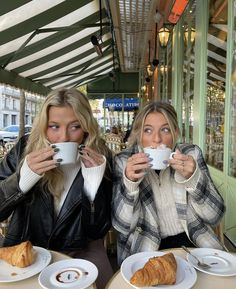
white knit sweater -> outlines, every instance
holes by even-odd
[[[60,197],[60,201],[54,203],[55,207],[56,214],[58,214],[65,200],[69,190],[78,172],[81,167],[82,173],[84,180],[84,190],[87,196],[91,202],[94,201],[98,188],[99,187],[103,177],[106,165],[106,159],[104,156],[104,162],[100,166],[94,167],[86,168],[79,158],[76,163],[68,165],[63,165],[60,167],[63,172],[64,176],[64,190]],[[39,175],[33,172],[29,167],[27,163],[26,159],[25,159],[20,172],[20,180],[19,184],[21,191],[25,193],[31,189],[44,175]]]
[[[150,183],[153,193],[158,216],[158,221],[160,228],[160,233],[162,238],[166,238],[168,236],[173,236],[185,231],[178,217],[175,202],[174,194],[173,189],[176,186],[173,186],[172,182],[175,182],[177,178],[179,183],[185,182],[194,186],[197,182],[199,176],[198,167],[192,176],[189,180],[186,180],[182,177],[178,175],[175,179],[170,178],[170,170],[168,167],[166,170],[162,170],[158,176],[153,169],[149,169],[147,177]],[[133,182],[126,178],[125,174],[123,171],[124,183],[127,189],[131,195],[138,194],[139,192],[139,185],[142,179],[137,182]]]

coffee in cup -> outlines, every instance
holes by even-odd
[[[62,162],[61,160],[60,165],[70,164],[74,164],[76,162],[78,154],[78,143],[74,142],[65,142],[61,143],[55,143],[50,145],[52,146],[59,149],[59,151],[54,154],[53,159],[57,160],[58,159],[62,159]]]
[[[168,161],[173,158],[173,155],[177,153],[176,152],[172,152],[172,150],[164,145],[162,145],[156,148],[148,147],[144,148],[144,152],[149,155],[149,157],[153,160],[149,162],[153,165],[152,166],[151,169],[158,170],[162,170],[166,169],[169,165],[169,163]]]

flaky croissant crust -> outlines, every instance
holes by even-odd
[[[133,275],[130,280],[130,283],[138,287],[148,286],[161,285],[171,285],[176,283],[176,278],[177,264],[174,256],[173,253],[168,253],[162,256],[150,258],[145,264],[144,267],[136,271]]]
[[[34,254],[32,245],[30,241],[25,241],[27,242],[22,242],[21,244],[9,247],[6,247],[0,248],[0,259],[1,259],[14,266],[20,267],[21,268],[26,267],[32,264],[34,260]]]

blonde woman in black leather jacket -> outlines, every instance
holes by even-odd
[[[33,245],[66,253],[73,257],[86,259],[92,261],[98,267],[99,273],[96,286],[100,289],[104,288],[106,283],[112,275],[112,270],[103,245],[103,238],[111,226],[110,213],[110,206],[112,190],[110,163],[111,154],[98,134],[98,125],[92,114],[91,108],[86,97],[75,89],[61,89],[52,92],[45,100],[39,114],[34,123],[31,134],[20,139],[14,147],[0,164],[0,221],[4,220],[12,214],[7,234],[4,240],[4,246],[14,245],[29,239]],[[84,145],[78,152],[78,158],[76,163],[71,165],[60,165],[60,159],[55,160],[52,158],[57,149],[51,147],[50,143],[67,142],[69,141]]]

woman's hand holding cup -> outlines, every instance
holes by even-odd
[[[125,174],[128,179],[134,182],[135,182],[142,178],[146,173],[146,169],[150,168],[153,165],[149,162],[152,161],[148,154],[141,152],[139,153],[133,154],[132,156],[128,158],[127,165],[126,164]]]
[[[169,162],[170,166],[175,170],[179,172],[181,175],[187,179],[191,177],[193,174],[196,168],[196,163],[192,156],[183,154],[177,149],[174,158],[172,158]]]

